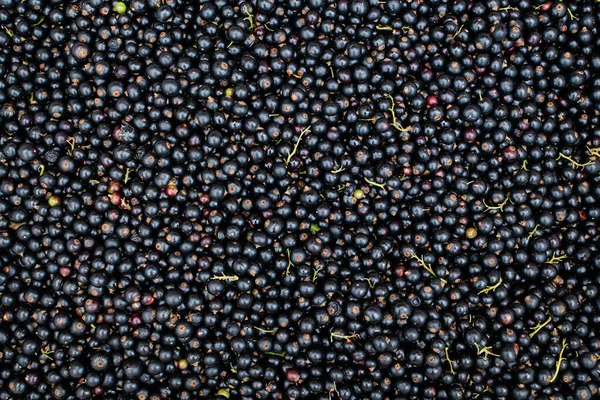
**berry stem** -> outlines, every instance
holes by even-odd
[[[547,261],[546,260],[546,264],[555,264],[562,260],[566,259],[567,257],[567,255],[556,256],[556,252],[554,252],[551,259]]]
[[[334,338],[344,339],[345,340],[350,341],[354,339],[359,337],[359,335],[355,333],[354,333],[350,335],[345,335],[338,332],[332,332],[330,335],[330,341],[332,342]]]
[[[510,193],[508,193],[506,198],[503,202],[496,206],[490,206],[486,204],[485,200],[484,199],[483,203],[486,208],[486,211],[496,210],[500,210],[500,212],[503,212],[503,208],[510,200]]]
[[[562,361],[566,361],[566,358],[563,358],[563,354],[565,349],[566,349],[567,345],[566,339],[563,338],[562,343],[562,347],[559,354],[559,357],[556,363],[556,368],[554,373],[551,379],[550,380],[551,383],[555,381],[558,375]]]
[[[285,351],[279,352],[280,353],[276,352],[268,351],[270,352],[265,352],[265,354],[270,355],[281,357],[285,357]]]
[[[254,28],[254,22],[253,15],[248,11],[248,7],[246,6],[244,6],[242,11],[246,14],[246,17],[242,20],[248,21],[250,26],[249,26],[248,30],[253,30]]]
[[[4,26],[2,26],[2,27],[7,34],[8,36],[12,38],[14,36],[14,32],[10,29]]]
[[[124,183],[126,184],[128,183],[130,174],[133,171],[129,168],[126,168],[126,171],[124,179]]]
[[[124,198],[121,198],[120,205],[122,208],[130,211],[131,210],[131,206],[128,204],[127,203]]]
[[[75,139],[72,137],[70,137],[66,139],[66,142],[70,145],[70,149],[67,150],[68,155],[71,156],[72,156],[72,153],[75,148]]]
[[[274,329],[270,330],[261,328],[257,326],[254,326],[252,327],[263,333],[274,333],[277,331]]]
[[[550,315],[547,320],[542,323],[543,322],[539,322],[535,327],[533,327],[529,329],[534,331],[529,334],[530,338],[532,338],[543,328],[549,323],[552,321],[552,317]]]
[[[391,101],[391,106],[389,109],[390,113],[391,111],[392,121],[392,125],[393,127],[401,132],[408,132],[408,129],[403,127],[402,126],[398,124],[397,119],[395,112],[395,101],[392,95],[388,94],[386,94],[386,98],[387,96]]]
[[[600,158],[600,147],[592,148],[588,146],[587,145],[587,149],[590,155],[596,157]]]
[[[366,177],[364,177],[364,179],[368,184],[379,187],[384,190],[386,190],[386,184],[384,183],[378,183],[369,179]]]
[[[484,356],[484,360],[487,360],[487,356],[493,356],[498,357],[500,356],[496,354],[491,351],[492,347],[491,346],[479,347],[479,345],[478,344],[474,342],[473,344],[474,344],[477,350],[477,355],[479,355],[483,354]]]
[[[228,276],[223,273],[221,274],[223,275],[215,275],[210,278],[212,280],[228,280],[235,281],[239,280],[239,277],[235,275]]]
[[[529,236],[528,234],[528,239],[531,239],[533,236],[537,231],[540,225],[539,224],[535,224],[537,225],[532,229],[534,230],[530,231]]]
[[[48,359],[52,361],[53,361],[53,358],[49,356],[49,354],[53,354],[55,352],[52,350],[48,350],[42,349],[41,352],[42,356],[43,356]]]
[[[291,260],[290,249],[287,249],[288,264],[287,266],[285,275],[288,276],[289,276],[290,268],[294,265]]]
[[[452,375],[455,375],[456,373],[453,368],[453,365],[454,361],[449,358],[448,347],[446,347],[445,350],[445,359],[448,363],[450,367],[450,371]]]
[[[309,132],[311,128],[307,127],[308,128],[303,129],[294,145],[293,151],[288,153],[288,156],[285,162],[286,165],[288,165],[291,159],[296,153],[298,149],[300,141],[301,141],[305,133]]]
[[[570,162],[572,164],[572,168],[576,169],[577,168],[582,168],[582,169],[589,165],[593,165],[594,163],[595,162],[589,161],[584,164],[576,162],[571,157],[564,155],[561,151],[556,159],[556,160],[560,160],[558,159],[563,158]]]
[[[464,24],[460,26],[456,33],[452,36],[452,40],[453,40],[461,33],[464,26]]]
[[[367,282],[370,288],[373,289],[375,287],[375,283],[373,283],[371,278],[363,278],[363,280]]]
[[[315,268],[313,271],[313,275],[312,280],[313,284],[318,278],[318,273],[324,269],[320,267],[319,268]]]
[[[45,19],[45,18],[43,15],[37,22],[31,25],[31,27],[39,26]]]
[[[480,294],[486,294],[490,292],[490,291],[494,291],[501,285],[503,281],[501,277],[498,282],[494,285],[491,285],[486,287],[477,293]]]
[[[332,400],[332,392],[335,392],[340,400],[341,398],[341,397],[338,390],[335,382],[333,382],[333,387],[330,389],[328,394],[329,400]]]
[[[410,258],[416,259],[421,267],[422,267],[434,277],[440,279],[444,284],[448,284],[446,280],[437,276],[437,275],[430,266],[425,263],[423,257],[419,257],[419,256],[413,253]]]

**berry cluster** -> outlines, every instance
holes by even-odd
[[[253,0],[249,1],[127,0],[0,0],[0,399],[312,399],[316,400],[453,399],[600,399],[600,31],[600,6],[591,0]]]

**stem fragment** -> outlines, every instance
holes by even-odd
[[[590,155],[593,156],[600,158],[600,147],[592,148],[588,146],[587,145],[587,149]]]
[[[242,11],[246,14],[246,18],[245,16],[244,20],[249,22],[250,26],[249,25],[249,30],[253,30],[254,28],[254,22],[253,15],[248,11],[248,7],[246,6],[245,5]]]
[[[14,36],[14,32],[10,29],[4,26],[2,26],[2,27],[7,34],[8,36],[12,38]]]
[[[529,232],[528,239],[531,239],[533,236],[537,231],[540,225],[538,224],[536,224],[536,225],[530,233]]]
[[[318,273],[324,269],[320,267],[314,269],[313,272],[312,282],[315,282],[318,278]]]
[[[288,264],[286,270],[286,276],[289,276],[289,272],[291,267],[294,266],[294,265],[291,260],[291,256],[290,251],[288,248],[287,250]]]
[[[552,321],[552,317],[550,315],[547,320],[543,322],[538,323],[535,327],[529,329],[534,331],[529,334],[530,338],[532,338],[542,329],[548,324]]]
[[[363,280],[367,282],[370,288],[373,289],[375,287],[375,283],[374,282],[373,283],[371,278],[363,278]]]
[[[392,95],[388,94],[386,94],[386,98],[387,96],[391,101],[391,106],[389,109],[390,112],[392,117],[392,123],[391,125],[396,129],[401,132],[408,132],[408,129],[403,127],[402,126],[398,124],[397,119],[395,112],[395,101]]]
[[[369,179],[366,177],[364,177],[364,179],[368,184],[379,187],[384,190],[386,190],[386,184],[384,183],[378,183]]]
[[[45,18],[43,15],[37,22],[31,25],[31,27],[34,27],[40,25],[45,19]]]
[[[553,383],[556,379],[558,375],[562,361],[566,361],[566,359],[562,357],[565,349],[566,349],[567,345],[566,339],[562,339],[562,346],[561,350],[559,354],[559,357],[556,363],[556,368],[554,373],[551,379],[550,378],[550,383]]]
[[[465,24],[461,25],[455,34],[453,35],[452,40],[453,40],[461,33],[464,26],[464,25]]]
[[[479,355],[483,354],[484,356],[484,360],[488,360],[487,359],[488,354],[490,356],[501,357],[491,351],[492,347],[490,346],[481,347],[476,343],[474,341],[473,345],[474,344],[477,350],[477,355]]]
[[[450,367],[450,371],[452,375],[455,375],[456,373],[453,368],[453,361],[449,358],[448,349],[446,346],[445,351],[445,359],[448,363]]]
[[[285,357],[285,351],[279,352],[280,353],[270,351],[269,352],[265,352],[265,354],[270,355],[281,357]]]
[[[354,333],[350,335],[345,335],[338,332],[332,332],[330,335],[330,341],[333,341],[334,338],[343,339],[350,341],[354,339],[359,337],[359,335],[355,333]]]
[[[257,326],[254,326],[252,327],[263,333],[274,333],[277,331],[274,329],[270,330],[261,328]]]
[[[307,127],[308,128],[303,129],[300,134],[294,146],[293,151],[288,153],[288,156],[286,160],[285,159],[285,164],[288,165],[291,159],[296,153],[298,149],[300,141],[301,141],[305,133],[309,132],[311,128]]]
[[[546,264],[555,264],[567,258],[567,255],[556,256],[556,252],[555,252],[550,260],[546,261]]]
[[[430,266],[425,263],[423,257],[419,257],[419,256],[413,253],[410,258],[416,259],[421,267],[425,269],[431,275],[436,278],[440,279],[444,284],[448,284],[446,280],[437,276],[437,275]]]
[[[132,170],[130,168],[126,168],[126,171],[124,179],[124,183],[127,184],[129,179],[130,174]]]
[[[488,286],[477,293],[480,294],[487,294],[491,291],[495,291],[502,283],[503,281],[501,277],[498,282],[494,285]]]
[[[72,156],[72,153],[75,148],[75,139],[72,137],[70,137],[66,139],[66,144],[67,142],[70,146],[70,149],[67,150],[68,155],[71,156]]]
[[[48,350],[42,349],[41,352],[42,356],[43,356],[48,359],[52,361],[54,360],[53,358],[49,356],[49,354],[53,354],[55,352],[52,350]]]
[[[235,281],[239,280],[239,277],[235,275],[228,276],[223,273],[220,275],[215,275],[210,278],[212,280],[228,280]]]
[[[589,161],[584,164],[576,162],[570,157],[565,155],[561,152],[557,158],[555,159],[558,160],[562,158],[563,158],[568,161],[572,164],[572,168],[576,169],[577,168],[582,168],[582,169],[589,165],[593,165],[595,163],[591,161]]]
[[[503,202],[496,206],[490,206],[486,204],[485,200],[484,199],[483,203],[486,208],[486,211],[496,210],[500,210],[500,212],[503,212],[503,208],[510,200],[510,194],[509,192],[506,198]]]

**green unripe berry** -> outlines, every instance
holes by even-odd
[[[51,207],[55,207],[60,205],[61,204],[61,200],[60,197],[55,195],[56,196],[51,196],[48,200],[48,205]]]
[[[119,14],[123,14],[127,11],[127,7],[125,3],[123,2],[117,2],[114,7],[114,10]]]
[[[476,237],[478,232],[477,233],[477,229],[473,227],[471,227],[466,230],[466,236],[468,239],[472,239]]]
[[[188,361],[186,359],[182,359],[177,362],[177,366],[180,370],[184,370],[188,368]]]
[[[363,190],[361,189],[356,189],[353,193],[353,197],[358,200],[359,200],[365,197],[365,194]]]

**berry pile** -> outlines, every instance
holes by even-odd
[[[595,1],[479,0],[268,0],[236,1],[136,0],[113,2],[102,0],[0,0],[0,399],[313,399],[317,400],[452,399],[591,399],[600,397],[600,7]]]

